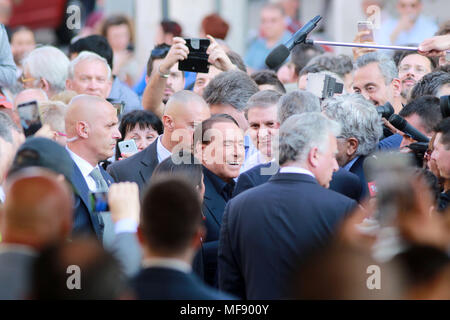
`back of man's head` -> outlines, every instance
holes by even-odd
[[[250,97],[258,91],[258,87],[254,81],[245,73],[241,71],[229,71],[221,73],[212,79],[208,85],[204,90],[203,96],[206,102],[210,105],[229,105],[236,109],[241,111],[245,108],[246,104]]]
[[[167,257],[174,256],[185,255],[191,246],[193,239],[199,231],[202,225],[202,215],[200,199],[196,190],[187,182],[178,177],[170,177],[158,179],[152,183],[146,191],[143,200],[141,211],[141,220],[140,231],[141,239],[146,247],[158,255]]]
[[[426,75],[415,85],[411,91],[410,100],[411,101],[415,100],[420,97],[426,95],[431,95],[439,98],[443,94],[442,92],[444,87],[450,87],[450,74],[446,72],[440,71],[436,71]]]
[[[69,56],[74,54],[78,54],[84,51],[88,51],[93,52],[104,58],[108,63],[111,69],[113,68],[113,52],[111,47],[105,37],[98,35],[91,35],[77,40],[69,45]]]
[[[65,89],[65,82],[68,76],[68,71],[70,62],[66,55],[60,50],[51,46],[42,46],[44,47],[37,48],[30,52],[23,61],[23,67],[25,72],[26,72],[37,81],[44,79],[47,81],[50,87],[51,94],[57,93]]]
[[[35,263],[32,276],[32,299],[55,300],[63,299],[74,300],[109,300],[127,298],[127,289],[126,280],[118,262],[113,255],[102,248],[98,241],[94,239],[84,238],[50,247],[45,249]]]
[[[291,54],[291,61],[295,67],[295,71],[296,75],[299,75],[300,71],[307,65],[312,58],[325,52],[322,47],[314,45],[301,43],[302,44],[297,45],[292,49]]]
[[[366,100],[362,95],[356,94],[347,94],[338,96],[325,100],[322,106],[324,114],[331,119],[335,120],[341,125],[342,129],[341,136],[347,139],[352,137],[358,139],[358,145],[356,153],[357,156],[370,154],[377,148],[380,136],[382,135],[382,124],[381,119],[372,103]]]
[[[286,92],[286,90],[283,84],[279,79],[274,71],[270,70],[261,70],[263,71],[259,71],[252,74],[251,77],[259,87],[261,91],[262,90],[267,90],[269,89],[277,91],[281,94],[287,93]]]
[[[420,118],[420,121],[424,130],[427,135],[431,135],[434,129],[439,123],[442,119],[442,115],[440,109],[440,99],[433,96],[423,96],[414,100],[409,103],[400,111],[399,115],[404,118],[407,118],[416,115]]]
[[[279,101],[278,112],[278,116],[280,123],[283,123],[286,119],[295,114],[301,114],[307,112],[321,112],[320,102],[318,98],[310,92],[301,90],[297,90],[282,96]]]
[[[42,168],[31,167],[21,170],[8,179],[5,189],[6,199],[4,207],[2,230],[2,235],[4,243],[17,243],[31,246],[38,250],[47,245],[60,242],[66,240],[70,234],[72,225],[72,206],[73,202],[72,193],[67,184],[59,179],[54,173]]]
[[[353,64],[352,60],[349,56],[343,55],[335,55],[331,53],[326,53],[313,57],[308,63],[308,65],[314,64],[322,67],[326,70],[337,74],[342,79],[348,74],[352,72],[353,68]]]
[[[440,143],[441,143],[445,146],[446,150],[450,150],[450,118],[446,118],[443,120],[436,126],[435,131],[437,133],[441,133]]]

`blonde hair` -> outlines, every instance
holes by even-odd
[[[39,104],[39,110],[42,124],[48,124],[52,130],[60,132],[65,133],[65,115],[67,111],[67,105],[60,101],[46,101],[48,102],[43,102]]]

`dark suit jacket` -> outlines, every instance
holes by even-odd
[[[361,182],[362,186],[362,191],[361,198],[364,198],[369,195],[369,192],[367,183],[364,172],[363,166],[366,156],[360,156],[355,162],[352,166],[349,171],[357,175],[359,178]]]
[[[229,300],[234,298],[221,292],[206,285],[196,276],[192,273],[187,274],[173,269],[156,267],[152,267],[141,270],[139,274],[132,280],[132,284],[138,299],[145,300]]]
[[[137,183],[141,192],[142,192],[145,186],[149,181],[154,170],[159,163],[157,155],[157,140],[156,140],[145,149],[129,158],[115,162],[107,167],[107,172],[113,177],[115,182],[121,182],[128,181]]]
[[[75,162],[73,162],[74,168],[71,181],[75,191],[74,219],[72,233],[74,235],[90,235],[95,234],[101,242],[103,239],[104,226],[103,221],[100,215],[92,211],[92,203],[89,194],[90,190],[81,172]],[[100,166],[100,171],[106,182],[109,185],[114,182],[113,178],[102,168]]]
[[[246,191],[229,201],[223,216],[218,257],[219,288],[240,298],[255,299],[281,299],[287,296],[290,282],[298,267],[298,263],[312,250],[327,244],[337,225],[358,203],[338,193],[320,186],[314,178],[305,174],[285,173],[277,173],[266,183]]]
[[[329,189],[333,190],[357,201],[361,201],[362,185],[359,179],[356,175],[341,168],[333,174]],[[240,174],[235,189],[234,187],[233,198],[244,191],[264,183],[270,179],[271,175],[261,175],[261,168],[268,168],[271,164],[261,164]]]
[[[205,225],[207,233],[203,243],[203,246],[204,278],[209,285],[217,287],[217,257],[218,243],[220,232],[220,228],[223,214],[226,204],[226,202],[222,195],[219,194],[207,174],[204,174],[204,179],[205,191],[203,205],[203,213],[205,217]]]
[[[30,297],[32,274],[32,270],[37,254],[35,255],[12,249],[5,249],[0,245],[1,250],[0,255],[0,300],[11,300],[26,299]]]

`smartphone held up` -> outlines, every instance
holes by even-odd
[[[181,71],[184,71],[202,73],[209,73],[209,64],[208,60],[209,56],[206,52],[210,44],[210,39],[188,38],[189,39],[184,39],[189,50],[188,58],[179,62],[179,67],[177,68]]]

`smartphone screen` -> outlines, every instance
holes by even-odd
[[[358,27],[358,32],[365,31],[370,31],[370,34],[364,35],[361,37],[361,41],[366,42],[374,42],[373,27],[373,25],[371,21],[359,21],[357,25]]]
[[[28,102],[22,103],[17,106],[17,109],[21,122],[23,128],[26,136],[30,136],[40,129],[42,125],[39,112],[38,102],[34,100]]]
[[[210,44],[210,39],[203,39],[191,38],[189,39],[184,39],[189,50],[188,58],[179,62],[179,70],[184,71],[194,72],[201,73],[209,73],[209,65],[208,60],[209,56],[206,52]]]

